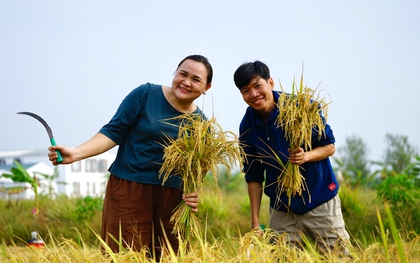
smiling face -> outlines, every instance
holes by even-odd
[[[272,91],[274,87],[274,82],[272,78],[266,80],[260,77],[255,77],[245,86],[240,89],[243,99],[249,106],[258,111],[265,118],[267,118],[271,112],[275,107],[274,99]]]
[[[174,76],[172,83],[172,92],[178,104],[186,104],[191,103],[210,88],[212,84],[207,84],[207,79],[208,73],[206,68],[204,64],[190,59],[186,59],[177,69]]]

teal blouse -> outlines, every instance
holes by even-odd
[[[127,95],[120,105],[110,122],[102,127],[99,132],[103,134],[116,143],[119,147],[116,158],[110,167],[109,172],[120,178],[131,181],[148,184],[162,185],[162,178],[159,178],[159,170],[163,162],[163,148],[162,144],[166,143],[165,134],[173,138],[177,138],[180,122],[179,120],[173,118],[182,114],[170,105],[164,96],[161,85],[146,83],[135,89]],[[163,184],[167,186],[182,189],[182,181],[180,176],[172,176]],[[194,114],[200,114],[205,118],[201,110],[198,107]]]

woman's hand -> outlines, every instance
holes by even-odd
[[[57,153],[54,151],[59,150],[63,158],[63,162],[59,164],[68,164],[88,158],[103,153],[116,146],[116,143],[103,134],[97,133],[89,140],[75,148],[71,148],[63,146],[51,146],[48,148],[50,152],[48,153],[49,159],[53,165],[58,165],[56,160],[58,157]]]
[[[57,161],[58,155],[55,150],[59,150],[62,156],[63,160],[63,162],[59,164],[69,164],[75,162],[76,160],[74,153],[74,149],[63,146],[51,146],[47,149],[49,150],[48,156],[53,165],[58,165]]]
[[[198,212],[198,205],[199,201],[198,194],[196,193],[191,193],[189,194],[183,194],[182,198],[185,203],[189,206],[191,207],[191,211],[195,213]]]

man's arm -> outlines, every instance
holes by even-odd
[[[321,146],[317,147],[309,151],[305,152],[303,148],[298,148],[293,151],[289,150],[290,154],[289,159],[291,163],[300,165],[307,162],[313,162],[322,160],[327,158],[331,156],[335,153],[335,145],[333,144],[327,144],[329,145]]]
[[[260,182],[248,182],[248,193],[250,201],[251,209],[251,229],[260,228],[259,217],[260,208],[261,204],[262,196],[262,183]]]

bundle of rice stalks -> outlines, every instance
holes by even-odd
[[[292,86],[292,92],[288,94],[284,92],[283,88],[280,84],[282,90],[277,105],[279,109],[279,114],[276,120],[276,124],[284,130],[286,139],[290,144],[291,151],[300,147],[307,151],[312,149],[312,137],[313,131],[318,133],[319,138],[325,134],[325,126],[327,115],[327,103],[325,103],[324,98],[320,99],[317,89],[314,90],[303,84],[303,71],[302,73],[299,88],[294,80]],[[279,178],[278,182],[280,189],[286,193],[289,198],[289,206],[291,201],[291,197],[297,194],[301,196],[303,191],[305,191],[305,180],[300,171],[299,165],[293,164],[289,161],[285,164],[285,168]],[[323,112],[325,121],[322,116]]]
[[[213,174],[215,186],[217,187],[217,177],[219,173],[219,165],[223,165],[229,173],[235,164],[242,164],[243,151],[235,134],[229,131],[223,131],[221,127],[214,117],[209,120],[204,119],[198,115],[185,114],[180,116],[181,122],[177,140],[167,136],[164,148],[163,164],[160,171],[164,183],[171,176],[178,175],[182,177],[184,194],[195,193],[200,194],[202,187],[204,178],[209,171]],[[178,233],[188,240],[190,233],[195,234],[199,234],[199,221],[195,214],[191,212],[191,208],[185,202],[181,202],[170,219],[174,224],[174,233]]]

